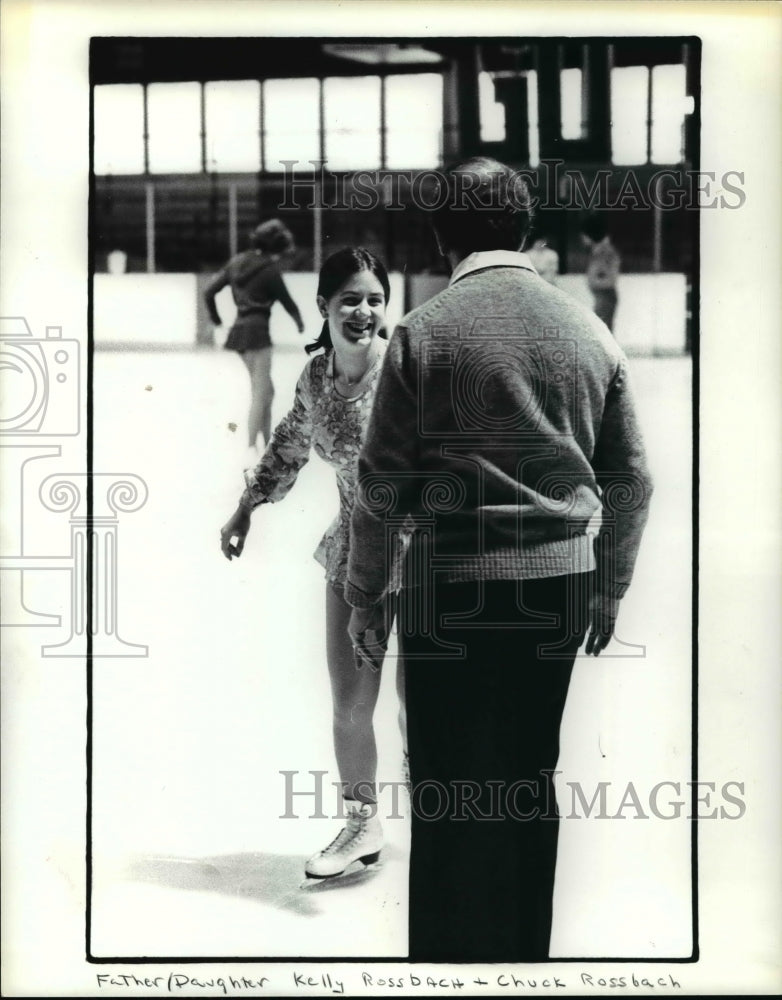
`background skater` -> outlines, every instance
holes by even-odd
[[[294,249],[293,235],[279,220],[273,219],[259,225],[251,234],[251,249],[234,257],[213,278],[204,290],[205,302],[213,323],[220,326],[221,321],[214,298],[223,287],[230,286],[237,309],[237,315],[224,346],[240,355],[249,373],[251,389],[251,404],[248,419],[248,444],[251,450],[256,449],[258,433],[262,435],[264,445],[268,443],[271,432],[271,410],[274,390],[271,378],[272,343],[269,333],[269,320],[272,305],[278,300],[297,325],[299,333],[304,333],[304,325],[298,308],[288,291],[279,268],[280,260]]]

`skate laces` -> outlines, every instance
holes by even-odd
[[[325,855],[336,853],[343,848],[362,839],[366,831],[368,818],[359,812],[353,812],[348,815],[346,824],[334,839],[320,854]]]

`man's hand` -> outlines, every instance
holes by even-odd
[[[590,599],[589,605],[590,619],[590,626],[585,650],[587,655],[597,656],[606,648],[613,635],[620,601],[600,593],[594,593]]]
[[[368,609],[354,608],[351,615],[348,630],[353,646],[356,657],[356,663],[357,669],[366,664],[374,671],[380,670],[385,653],[387,641],[385,605],[381,602]]]

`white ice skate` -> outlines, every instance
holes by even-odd
[[[346,825],[329,845],[309,859],[305,866],[306,879],[301,887],[307,887],[325,879],[329,879],[342,875],[350,865],[357,861],[368,867],[377,863],[383,843],[382,827],[375,813],[376,807],[353,800],[345,800],[346,816]]]

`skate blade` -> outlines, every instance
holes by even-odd
[[[305,878],[298,887],[303,890],[311,890],[329,885],[334,886],[338,884],[344,885],[359,881],[365,873],[377,871],[383,867],[379,851],[353,862],[341,872],[326,876],[318,876],[306,874]]]

